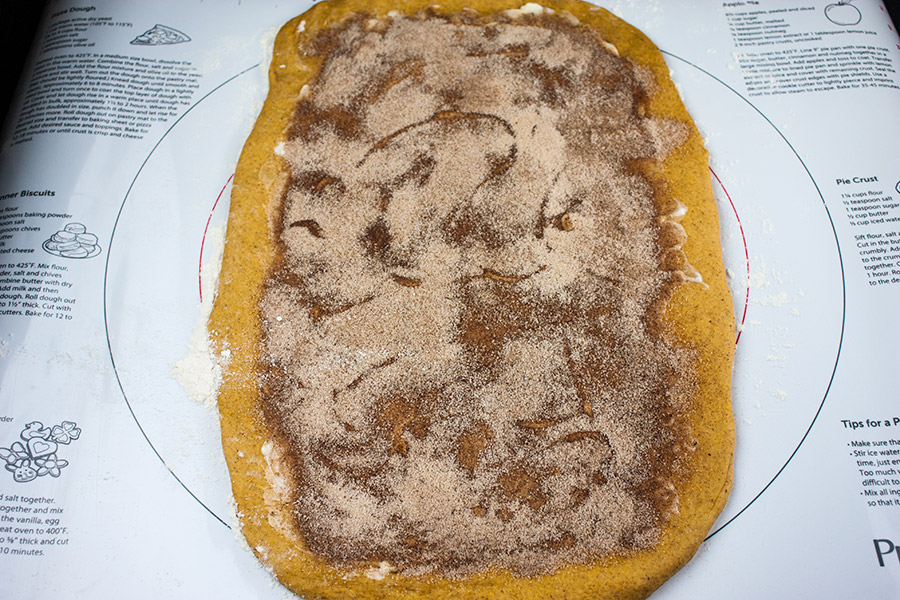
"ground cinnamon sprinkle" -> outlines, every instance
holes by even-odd
[[[284,154],[293,174],[278,223],[282,254],[263,299],[265,403],[285,436],[300,483],[295,502],[296,518],[311,551],[341,566],[384,560],[408,575],[438,571],[453,577],[498,567],[530,576],[590,558],[650,547],[677,499],[667,482],[691,439],[678,414],[691,384],[691,354],[664,340],[650,322],[677,278],[660,266],[661,236],[653,188],[629,167],[635,159],[659,159],[686,137],[685,126],[641,117],[653,77],[616,55],[592,31],[546,13],[484,22],[477,17],[399,16],[376,21],[361,17],[319,36],[306,53],[329,53],[321,72],[298,104]]]

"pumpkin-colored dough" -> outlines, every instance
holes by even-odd
[[[599,7],[573,0],[523,5],[508,0],[452,1],[437,6],[423,0],[340,0],[319,3],[284,26],[275,40],[268,97],[239,161],[234,181],[223,265],[209,332],[216,349],[230,351],[219,393],[222,438],[243,533],[254,552],[284,585],[303,598],[645,598],[692,557],[726,502],[732,479],[734,428],[729,397],[735,325],[721,257],[718,218],[702,140],[676,91],[659,50],[639,31]]]

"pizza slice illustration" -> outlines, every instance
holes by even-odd
[[[180,31],[168,26],[157,24],[154,27],[146,31],[130,42],[133,45],[146,45],[144,46],[157,45],[176,44],[190,41],[190,37]]]

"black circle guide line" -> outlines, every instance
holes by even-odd
[[[145,440],[162,464],[183,489],[201,505],[206,511],[223,525],[230,529],[230,525],[209,508],[202,500],[195,495],[164,460],[148,436],[137,417],[129,400],[116,367],[115,359],[110,338],[108,315],[108,280],[110,259],[116,232],[123,210],[136,181],[153,154],[162,142],[180,121],[203,101],[224,86],[259,66],[258,63],[241,71],[227,79],[201,97],[174,121],[158,140],[143,161],[131,182],[124,196],[115,219],[109,240],[103,279],[103,315],[105,335],[110,359],[117,383],[127,407],[138,428]]]
[[[707,536],[707,541],[734,521],[762,496],[787,467],[805,441],[820,415],[833,383],[840,357],[846,321],[846,279],[840,244],[832,217],[820,188],[803,159],[781,130],[757,107],[744,96],[727,83],[703,68],[677,55],[661,50],[664,55],[680,61],[711,78],[729,90],[763,119],[781,138],[800,163],[819,197],[830,224],[838,256],[841,276],[842,302],[840,334],[831,375],[821,401],[812,420],[793,451],[771,479],[752,499],[733,516]],[[208,92],[178,117],[160,138],[145,158],[135,175],[123,199],[114,223],[108,246],[103,284],[104,293],[103,302],[103,314],[105,331],[110,359],[119,388],[131,415],[148,445],[166,469],[184,489],[219,522],[230,529],[230,525],[215,513],[195,495],[164,460],[149,438],[134,412],[117,370],[109,334],[107,293],[109,262],[118,223],[130,193],[142,171],[157,148],[180,121],[203,101],[229,83],[260,65],[257,63],[232,76]]]

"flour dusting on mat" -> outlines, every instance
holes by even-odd
[[[175,378],[185,390],[191,399],[213,410],[216,405],[216,396],[221,380],[223,363],[229,359],[230,351],[226,349],[217,355],[210,346],[207,324],[214,302],[224,247],[225,225],[209,226],[206,235],[204,245],[204,261],[201,268],[202,301],[199,306],[199,314],[188,345],[188,353],[173,366],[172,373]]]

